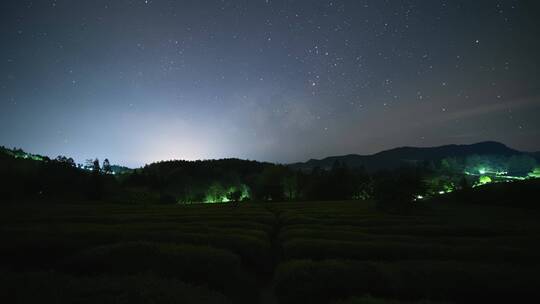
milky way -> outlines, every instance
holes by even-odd
[[[91,157],[108,158],[114,163],[136,166],[163,159],[200,159],[234,157],[280,162],[290,162],[350,153],[366,154],[398,146],[427,146],[495,140],[523,150],[540,150],[540,83],[538,74],[540,47],[539,5],[532,1],[299,1],[246,0],[240,1],[150,1],[18,1],[1,1],[0,58],[0,144],[50,156],[68,155],[80,162]]]

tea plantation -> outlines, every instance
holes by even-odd
[[[489,206],[468,206],[434,202],[428,207],[419,207],[410,215],[396,215],[381,213],[369,202],[310,202],[306,203],[230,204],[202,204],[182,206],[159,206],[95,204],[69,204],[47,205],[29,204],[5,205],[1,207],[0,253],[0,302],[7,303],[401,303],[440,303],[511,302],[539,298],[540,215],[538,211]]]

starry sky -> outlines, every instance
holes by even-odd
[[[67,155],[80,162],[92,157],[109,158],[112,163],[135,166],[166,159],[202,159],[232,157],[285,163],[352,153],[368,154],[399,146],[428,146],[496,140],[520,150],[540,150],[540,22],[538,1],[430,0],[417,1],[379,0],[177,0],[57,0],[1,0],[0,10],[0,145],[22,148],[29,152],[52,156]]]

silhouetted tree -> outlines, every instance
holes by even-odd
[[[240,190],[236,190],[227,194],[227,199],[232,202],[234,203],[238,203],[240,200],[242,196],[242,191]]]
[[[298,178],[297,174],[294,172],[291,174],[289,174],[283,178],[283,185],[285,197],[289,201],[298,199],[299,194],[298,183]]]
[[[161,193],[159,198],[159,202],[162,204],[174,204],[177,202],[176,199],[173,195],[166,193]]]
[[[472,187],[471,186],[466,177],[464,176],[463,176],[460,181],[459,186],[460,189],[463,190],[468,190]]]
[[[463,176],[460,181],[459,184],[459,189],[457,193],[457,197],[461,202],[465,202],[469,200],[471,195],[472,189],[471,185],[465,176]]]
[[[105,174],[111,174],[112,172],[112,168],[108,159],[106,158],[103,162],[102,167]]]
[[[94,160],[92,164],[92,171],[99,174],[100,172],[101,174],[101,169],[99,159],[97,158],[95,159]]]
[[[86,159],[84,164],[83,168],[87,170],[92,170],[92,169],[94,165],[94,160],[92,159]]]
[[[418,195],[423,194],[426,188],[422,178],[421,173],[414,169],[407,169],[403,168],[392,172],[387,172],[379,173],[375,178],[374,196],[376,200],[377,206],[380,210],[392,212],[408,212],[413,207],[413,203]]]
[[[520,155],[516,156],[512,156],[508,161],[508,170],[510,175],[524,176],[533,171],[536,165],[536,160],[528,155]]]
[[[90,175],[90,181],[89,186],[90,184],[89,193],[89,198],[94,199],[101,199],[103,194],[104,182],[103,178],[101,174],[101,170],[99,160],[96,158],[92,163],[92,171]]]
[[[226,196],[226,191],[222,184],[218,182],[213,182],[209,187],[206,193],[206,198],[204,199],[208,202],[222,202],[223,200]]]
[[[62,164],[67,165],[71,167],[75,167],[76,165],[74,159],[70,157],[68,158],[65,156],[58,155],[55,161]]]

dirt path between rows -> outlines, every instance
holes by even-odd
[[[279,211],[274,210],[268,206],[265,208],[274,215],[275,219],[273,230],[270,236],[270,248],[271,252],[272,264],[272,270],[269,274],[269,277],[265,279],[265,284],[262,285],[260,289],[260,293],[259,303],[264,304],[275,304],[279,303],[276,296],[274,291],[273,280],[274,274],[277,267],[279,265],[281,253],[281,245],[279,242],[279,236],[282,228],[282,224]]]

